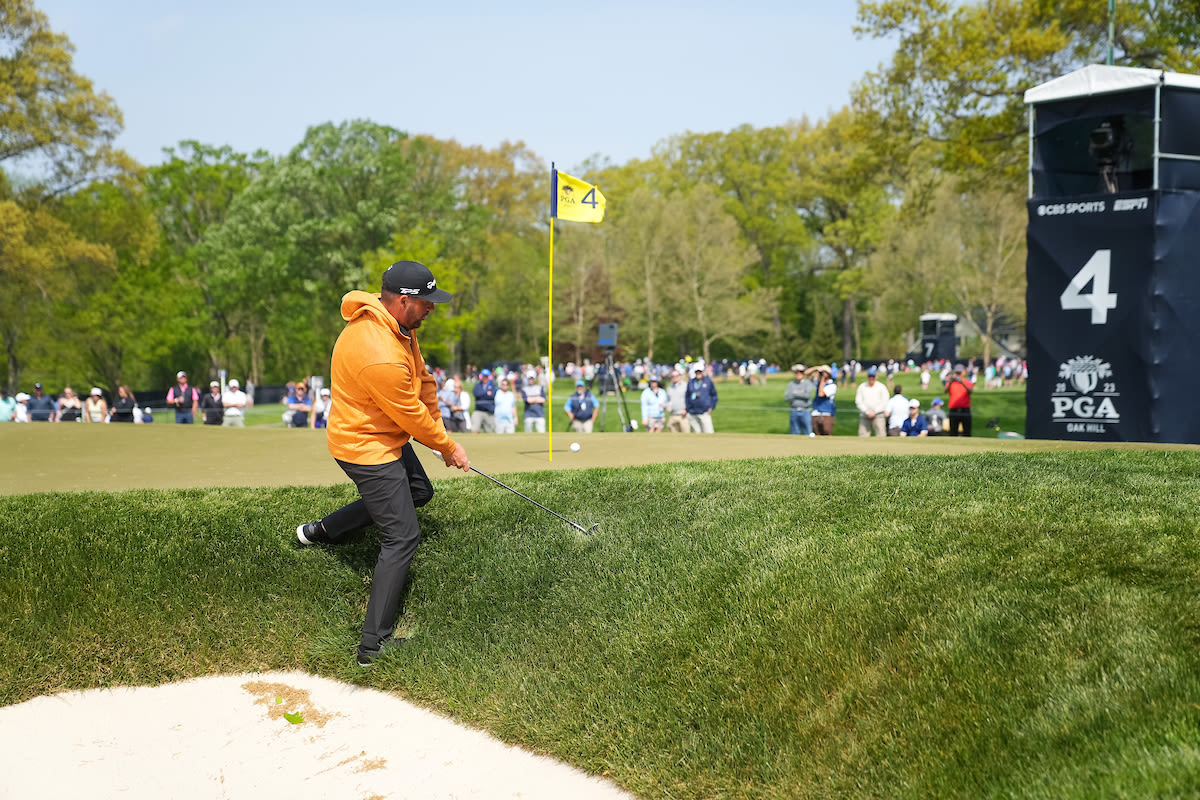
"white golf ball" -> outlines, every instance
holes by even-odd
[[[581,448],[579,442],[575,442],[570,445],[570,450],[573,452],[578,452]]]

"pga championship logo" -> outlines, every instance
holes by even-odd
[[[1116,382],[1111,380],[1112,376],[1111,364],[1092,356],[1075,356],[1061,364],[1055,389],[1051,397],[1053,423],[1065,424],[1069,433],[1107,433],[1106,425],[1120,423],[1120,415],[1115,404],[1120,397]]]

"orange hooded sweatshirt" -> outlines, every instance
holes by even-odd
[[[341,313],[347,324],[334,346],[331,371],[332,405],[327,430],[328,449],[335,459],[359,465],[376,465],[398,460],[401,456],[401,449],[411,438],[445,455],[451,454],[456,446],[446,432],[438,407],[436,381],[426,368],[413,332],[404,333],[377,296],[361,291],[351,291],[342,298]]]

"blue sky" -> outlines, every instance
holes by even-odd
[[[363,118],[406,131],[492,148],[504,141],[523,141],[536,155],[568,172],[592,156],[618,164],[650,156],[655,143],[677,133],[726,131],[745,123],[762,128],[802,117],[821,119],[848,102],[852,84],[891,55],[893,43],[854,37],[855,3],[846,0],[818,3],[777,0],[556,3],[513,0],[507,3],[331,0],[207,0],[34,0],[56,31],[67,34],[76,48],[75,68],[118,102],[126,127],[117,143],[143,164],[160,163],[163,149],[187,138],[248,153],[260,148],[278,156],[299,143],[309,125]]]

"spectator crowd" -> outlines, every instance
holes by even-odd
[[[583,434],[594,432],[607,394],[616,394],[630,431],[639,428],[651,433],[714,433],[713,413],[719,402],[718,385],[732,381],[748,385],[766,385],[767,376],[781,371],[764,360],[706,362],[685,357],[676,363],[657,364],[644,360],[616,363],[559,363],[551,373],[540,364],[509,363],[452,373],[436,368],[437,402],[444,425],[450,433],[544,433],[557,417],[564,429]],[[971,399],[976,388],[990,389],[1023,384],[1029,374],[1025,361],[1002,357],[983,365],[973,359],[961,364],[942,359],[921,364],[891,360],[864,364],[854,361],[813,365],[795,364],[783,394],[790,434],[811,437],[833,435],[838,391],[854,391],[858,436],[907,436],[972,435]],[[83,397],[69,385],[53,396],[37,381],[32,393],[0,391],[0,422],[154,423],[154,409],[139,403],[129,386],[119,385],[114,397],[94,386]],[[243,428],[247,411],[253,407],[253,386],[243,387],[237,379],[209,382],[205,390],[191,384],[187,371],[179,370],[164,402],[175,423]],[[280,397],[282,422],[289,428],[324,429],[332,407],[332,392],[319,377],[287,382]],[[927,393],[935,375],[941,382],[947,397],[933,397],[927,409],[904,393],[904,384],[918,384]],[[555,408],[549,408],[551,378],[571,380],[575,389]]]

